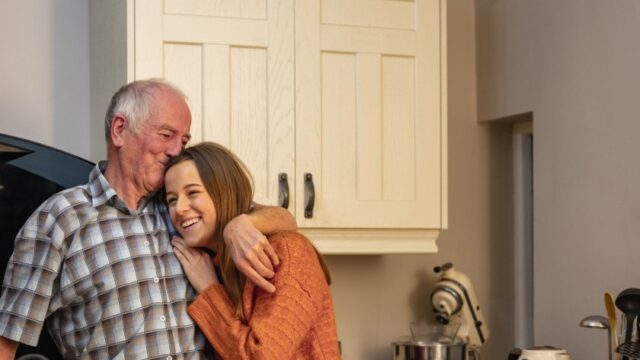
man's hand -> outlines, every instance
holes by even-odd
[[[223,237],[235,264],[239,271],[255,284],[266,291],[271,293],[275,292],[275,286],[266,280],[274,276],[274,267],[280,263],[277,255],[265,236],[255,227],[248,215],[243,214],[231,220],[227,225],[223,231]]]
[[[200,293],[213,284],[219,283],[213,262],[209,254],[200,249],[189,247],[182,238],[175,236],[172,241],[172,242],[176,256],[182,265],[189,281],[197,292]]]

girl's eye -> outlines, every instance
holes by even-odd
[[[176,199],[174,198],[167,198],[167,204],[171,206],[172,205],[176,202]]]

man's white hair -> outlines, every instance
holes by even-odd
[[[186,97],[184,93],[172,84],[160,79],[147,79],[132,82],[123,86],[112,96],[111,101],[106,113],[104,122],[105,128],[105,139],[110,142],[110,136],[112,121],[116,116],[121,116],[127,119],[127,123],[130,130],[138,132],[143,122],[149,118],[151,112],[151,108],[158,92],[162,90],[166,90],[172,92],[186,101]]]

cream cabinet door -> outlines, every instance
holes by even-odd
[[[289,209],[295,214],[300,228],[322,252],[333,254],[418,253],[438,251],[434,240],[447,225],[446,98],[446,0],[142,0],[112,1],[92,0],[92,109],[95,119],[101,119],[109,97],[123,82],[159,76],[177,84],[187,94],[193,115],[193,141],[210,140],[227,145],[243,159],[253,173],[257,203],[278,204],[278,174],[287,174],[290,191]],[[306,212],[308,193],[305,178],[312,179],[315,198],[313,210]],[[101,142],[100,126],[95,127],[94,138]]]
[[[255,201],[265,204],[276,204],[278,200],[278,181],[280,173],[288,174],[289,184],[294,185],[294,106],[293,3],[289,0],[135,0],[135,79],[155,77],[164,78],[180,87],[187,95],[193,118],[191,131],[194,143],[204,140],[215,141],[227,146],[241,158],[252,172],[255,189]],[[294,212],[295,196],[292,188],[289,208]]]
[[[445,226],[446,202],[446,122],[444,90],[444,54],[442,50],[444,2],[435,0],[296,0],[295,56],[296,78],[296,165],[297,219],[301,227],[316,228],[419,229],[440,229]],[[305,177],[311,175],[315,192],[314,214],[305,213]]]

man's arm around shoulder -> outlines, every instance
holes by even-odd
[[[1,336],[0,337],[0,360],[11,360],[15,359],[15,357],[19,343]]]
[[[263,233],[268,235],[281,231],[296,231],[297,225],[293,215],[286,210],[279,207],[255,204],[250,214],[237,216],[228,223],[223,231],[223,238],[228,247],[236,267],[251,281],[268,292],[273,293],[276,288],[266,280],[274,276],[274,269],[279,263],[278,256]]]

